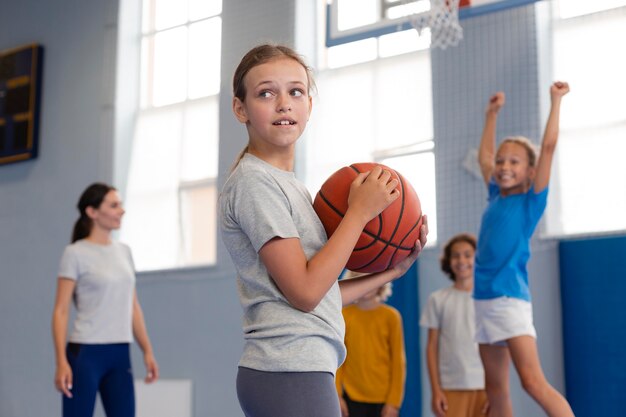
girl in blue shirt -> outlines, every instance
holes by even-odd
[[[512,359],[525,391],[552,417],[574,416],[566,399],[548,383],[543,373],[537,352],[536,333],[533,324],[526,265],[530,254],[529,245],[531,237],[546,205],[551,166],[558,137],[561,98],[570,91],[566,82],[556,82],[550,87],[551,107],[538,159],[531,141],[522,137],[507,137],[496,150],[495,137],[497,115],[505,101],[505,93],[499,92],[492,96],[487,108],[485,124],[479,151],[479,162],[484,180],[489,190],[489,203],[483,215],[479,234],[476,264],[474,293],[476,318],[476,337],[485,371],[486,385],[491,417],[512,417],[513,413],[509,390],[509,364]]]

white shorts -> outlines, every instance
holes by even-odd
[[[505,345],[505,341],[511,338],[519,336],[528,335],[536,339],[536,331],[533,324],[533,320],[532,307],[531,303],[524,300],[504,296],[498,298],[486,300],[474,300],[476,327],[476,332],[475,339],[478,344],[486,344]]]

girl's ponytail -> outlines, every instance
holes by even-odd
[[[92,226],[92,221],[89,217],[81,215],[77,220],[74,225],[71,242],[73,243],[77,241],[85,238],[89,236]]]
[[[247,144],[238,155],[235,161],[231,167],[230,172],[234,171],[244,156],[249,150],[249,146]]]

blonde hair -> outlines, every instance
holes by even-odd
[[[261,44],[248,51],[241,60],[234,73],[233,80],[233,96],[244,102],[247,92],[245,86],[245,77],[252,68],[280,58],[288,58],[293,60],[300,64],[306,71],[308,86],[308,93],[309,95],[316,90],[311,68],[307,65],[302,57],[290,47],[284,45],[274,44]],[[248,146],[246,145],[236,158],[231,168],[231,172],[234,170],[244,156],[248,151]]]
[[[535,167],[537,162],[539,150],[537,146],[529,139],[523,136],[510,136],[503,139],[498,149],[499,150],[502,145],[506,143],[512,143],[517,144],[525,148],[528,156],[529,166],[531,167]]]
[[[379,297],[381,302],[386,302],[391,296],[393,292],[392,289],[392,284],[393,283],[389,282],[380,287],[378,291],[378,295]]]

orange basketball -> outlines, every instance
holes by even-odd
[[[332,174],[321,187],[314,200],[313,206],[321,221],[329,238],[333,234],[347,210],[350,185],[359,173],[369,171],[378,165],[392,173],[392,177],[399,181],[397,188],[400,192],[400,196],[381,213],[366,224],[345,268],[353,271],[371,273],[383,271],[392,267],[407,257],[413,249],[418,239],[422,222],[422,216],[420,200],[410,183],[398,172],[381,164],[371,163],[355,163]]]

